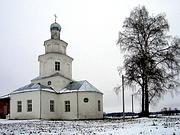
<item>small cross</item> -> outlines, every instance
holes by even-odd
[[[55,23],[57,18],[56,14],[54,14],[54,15],[55,19]]]

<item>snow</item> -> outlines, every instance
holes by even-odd
[[[9,94],[14,94],[27,92],[40,91],[46,91],[55,93],[56,91],[50,87],[42,85],[42,84],[31,83],[29,84],[24,86],[16,90]]]
[[[149,118],[144,118],[128,119],[124,122],[121,120],[115,119],[117,120],[109,119],[102,120],[76,121],[58,121],[38,120],[6,120],[0,119],[0,135],[30,135],[28,134],[34,135],[38,134],[45,135],[120,135],[118,134],[125,135],[180,135],[180,116],[175,116],[177,117],[171,117]]]
[[[70,83],[64,88],[59,91],[59,93],[66,93],[75,92],[79,92],[83,91],[84,93],[84,91],[91,92],[95,92],[103,94],[101,93],[103,92],[101,92],[95,87],[86,80],[82,80],[84,81],[75,81]]]
[[[8,94],[6,95],[0,96],[0,100],[1,99],[9,98],[10,96],[10,94]]]

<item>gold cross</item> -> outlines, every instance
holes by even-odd
[[[54,14],[54,15],[55,19],[55,23],[57,18],[56,14]]]

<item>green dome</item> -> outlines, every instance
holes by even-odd
[[[57,30],[61,31],[61,26],[57,23],[56,22],[50,25],[50,30]]]

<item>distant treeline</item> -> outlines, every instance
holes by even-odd
[[[180,110],[162,110],[164,111],[154,112],[150,112],[150,115],[158,115],[169,116],[176,115],[180,114]],[[115,112],[113,113],[104,113],[104,116],[107,117],[122,117],[123,116],[123,112]],[[140,113],[126,112],[125,111],[125,116],[139,116],[140,114]]]

